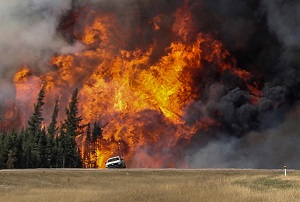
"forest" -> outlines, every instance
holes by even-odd
[[[94,122],[93,130],[90,125],[81,125],[82,118],[78,113],[78,89],[75,89],[72,94],[71,100],[65,110],[65,119],[60,123],[58,123],[59,103],[59,98],[56,99],[51,119],[51,121],[47,127],[43,123],[44,119],[42,113],[43,111],[44,99],[46,92],[46,84],[44,84],[39,92],[37,100],[34,106],[33,113],[27,121],[27,127],[20,129],[16,128],[6,132],[0,132],[0,169],[6,169],[45,168],[78,168],[84,166],[82,161],[80,149],[76,143],[76,137],[83,134],[86,130],[87,133],[86,138],[88,143],[97,138],[101,133],[100,125]]]

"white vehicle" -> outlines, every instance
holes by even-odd
[[[106,168],[126,168],[126,165],[124,159],[123,159],[119,156],[114,156],[116,157],[112,157],[107,160],[106,164]]]

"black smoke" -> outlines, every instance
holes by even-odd
[[[235,57],[239,68],[252,72],[263,95],[255,105],[245,101],[252,95],[238,87],[228,87],[227,81],[231,81],[232,77],[223,78],[222,83],[218,82],[207,89],[207,101],[200,100],[192,105],[190,110],[201,109],[201,115],[217,110],[221,113],[220,119],[222,123],[220,131],[214,132],[220,135],[204,147],[193,146],[190,152],[194,154],[190,159],[194,167],[233,167],[278,168],[288,164],[293,167],[299,168],[297,144],[299,137],[297,125],[299,121],[300,75],[300,48],[299,44],[300,36],[300,17],[299,13],[300,3],[292,0],[262,1],[244,1],[230,0],[220,1],[216,0],[210,1],[190,1],[192,9],[198,21],[199,30],[204,29],[215,34]],[[203,134],[199,134],[197,141],[201,141]]]

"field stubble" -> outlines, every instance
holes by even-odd
[[[78,202],[89,201],[162,201],[166,202],[171,201],[196,201],[213,202],[262,201],[266,202],[287,201],[300,201],[300,171],[289,171],[288,176],[284,176],[282,170],[235,170],[237,169],[215,170],[203,169],[197,170],[159,169],[124,169],[120,170],[116,169],[108,170],[102,169],[98,170],[90,169],[36,169],[32,170],[0,170],[0,201],[14,202],[51,201]]]

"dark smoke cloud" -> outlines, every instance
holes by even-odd
[[[291,109],[290,113],[282,123],[278,124],[271,129],[260,132],[250,132],[242,138],[237,138],[227,137],[212,141],[203,147],[196,150],[191,150],[192,155],[189,155],[185,158],[190,162],[192,167],[210,168],[208,167],[218,168],[281,168],[285,165],[291,168],[300,168],[299,154],[300,150],[298,146],[300,143],[300,137],[299,135],[300,127],[298,123],[300,118],[300,107],[299,103],[296,107]]]
[[[220,120],[221,124],[220,131],[213,131],[214,135],[206,146],[200,145],[194,145],[190,151],[193,155],[187,157],[193,167],[224,167],[279,168],[286,164],[296,168],[300,168],[300,164],[297,158],[299,151],[296,146],[300,140],[298,132],[300,128],[296,125],[299,120],[299,104],[294,104],[300,99],[300,60],[299,54],[300,28],[299,1],[287,1],[283,0],[271,1],[245,1],[229,0],[221,1],[217,0],[209,1],[203,0],[200,4],[204,7],[194,7],[199,1],[192,1],[194,11],[199,20],[199,28],[216,34],[235,57],[239,68],[245,69],[260,77],[256,77],[260,84],[262,95],[257,104],[252,104],[246,101],[252,96],[235,81],[232,86],[233,76],[223,76],[222,82],[218,84],[218,88],[209,88],[205,91],[207,100],[194,102],[187,111],[187,119],[190,120],[218,110],[221,114]],[[201,142],[203,134],[199,134],[197,141]],[[215,92],[219,96],[213,96],[211,89]]]
[[[271,34],[275,34],[277,38],[281,45],[280,48],[280,53],[275,65],[273,67],[273,71],[275,74],[273,80],[271,81],[271,85],[276,86],[265,94],[269,96],[268,92],[272,92],[273,95],[277,93],[273,91],[280,91],[279,95],[281,95],[280,99],[286,99],[285,101],[295,100],[299,99],[300,95],[300,91],[299,87],[300,83],[300,60],[299,56],[300,50],[300,15],[299,11],[300,7],[300,2],[295,0],[291,0],[289,1],[285,0],[267,1],[266,0],[261,2],[262,10],[266,13],[267,19],[267,23]]]

